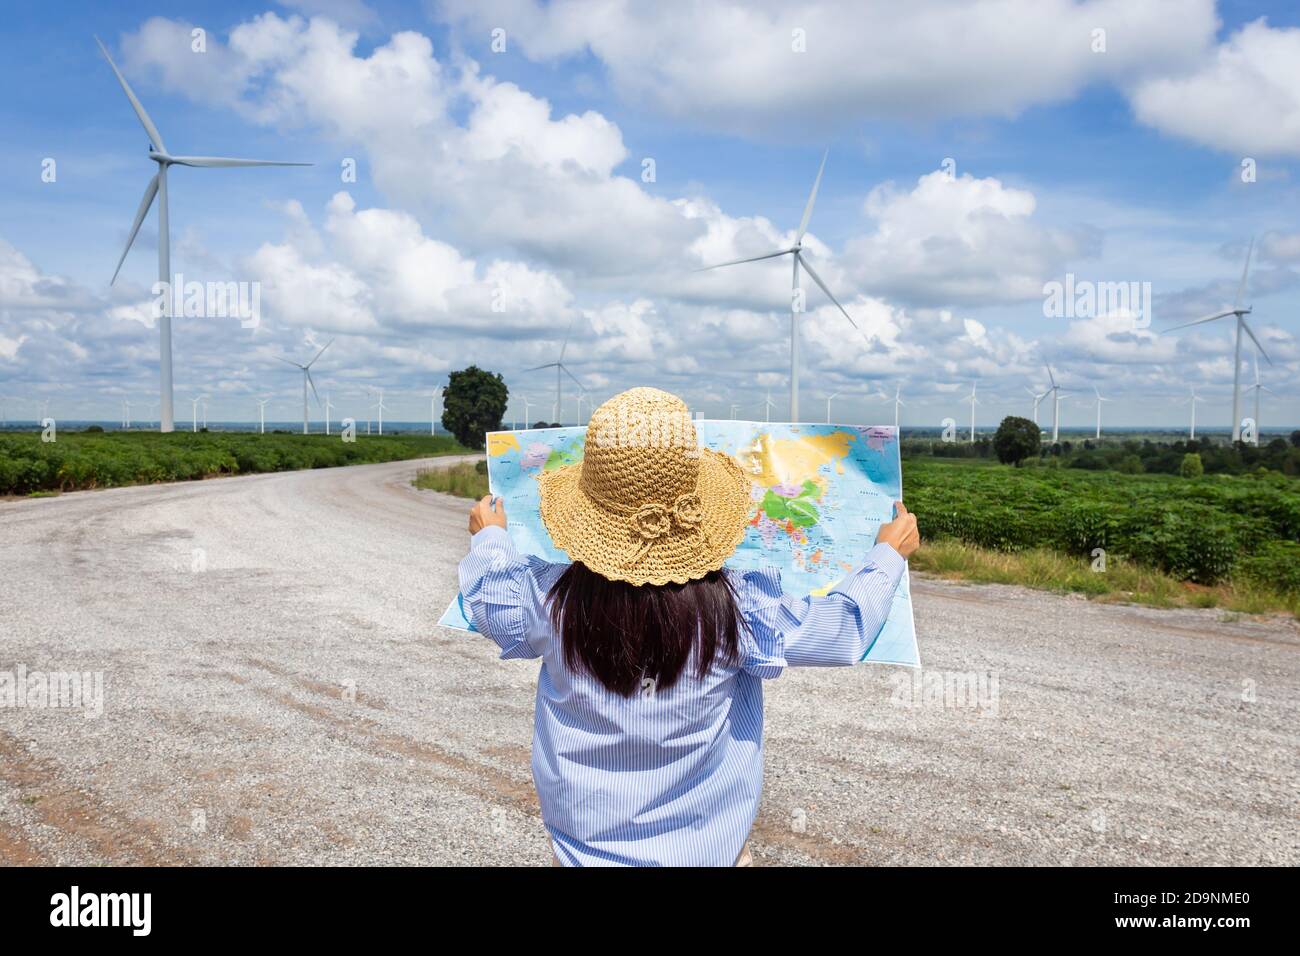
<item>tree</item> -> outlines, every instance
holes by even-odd
[[[1201,477],[1204,473],[1204,468],[1202,460],[1199,454],[1195,453],[1188,453],[1183,456],[1180,468],[1180,473],[1183,478],[1196,478]]]
[[[1027,419],[1008,415],[999,425],[993,441],[994,446],[999,461],[1005,464],[1012,464],[1019,468],[1020,461],[1040,453],[1041,442],[1039,426]]]
[[[1290,441],[1293,447],[1300,448],[1300,430],[1295,430],[1290,435]]]
[[[508,390],[501,376],[473,366],[463,370],[451,372],[448,385],[444,390],[444,410],[441,421],[444,428],[451,432],[462,445],[469,448],[480,449],[484,447],[486,431],[499,430],[508,400]]]

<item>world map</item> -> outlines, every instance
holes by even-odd
[[[722,420],[694,421],[701,445],[732,456],[751,477],[752,510],[745,537],[726,565],[741,571],[773,566],[780,571],[784,590],[793,596],[823,595],[859,567],[875,542],[878,527],[893,517],[893,503],[901,498],[901,466],[896,431],[893,427],[771,423]],[[551,542],[540,516],[537,475],[575,463],[583,458],[586,430],[582,427],[489,432],[486,445],[490,492],[504,500],[510,536],[519,552],[559,563],[570,559]],[[908,574],[905,570],[886,623],[862,660],[919,667]],[[458,594],[439,624],[473,631]]]

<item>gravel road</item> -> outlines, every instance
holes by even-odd
[[[418,461],[113,490],[0,503],[0,672],[103,672],[103,711],[97,719],[73,709],[0,707],[0,862],[75,864],[548,864],[550,856],[528,770],[536,663],[498,661],[490,642],[434,625],[455,590],[454,568],[466,545],[465,502],[410,487]],[[768,685],[766,786],[751,844],[758,864],[1300,864],[1300,629],[1293,620],[1231,618],[1218,611],[1154,611],[1021,590],[914,580],[914,600],[924,671],[879,667],[791,672]]]

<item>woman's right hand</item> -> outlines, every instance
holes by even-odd
[[[916,518],[906,508],[901,501],[895,503],[896,518],[880,526],[876,544],[884,543],[889,545],[905,559],[909,558],[919,545],[920,541]]]

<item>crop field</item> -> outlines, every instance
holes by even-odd
[[[391,436],[358,435],[355,442],[345,442],[337,435],[306,435],[286,433],[120,432],[60,431],[55,442],[42,442],[39,432],[0,434],[0,494],[20,495],[199,479],[218,476],[366,464],[465,452],[450,436],[395,435]]]
[[[945,461],[921,458],[904,460],[904,498],[917,517],[923,539],[960,541],[991,552],[1007,554],[1046,550],[1091,560],[1122,561],[1158,571],[1179,581],[1208,586],[1226,582],[1270,591],[1293,600],[1300,597],[1300,483],[1281,474],[1214,475],[1192,478],[1161,474],[1132,475],[1061,468],[1018,468],[977,461]]]

